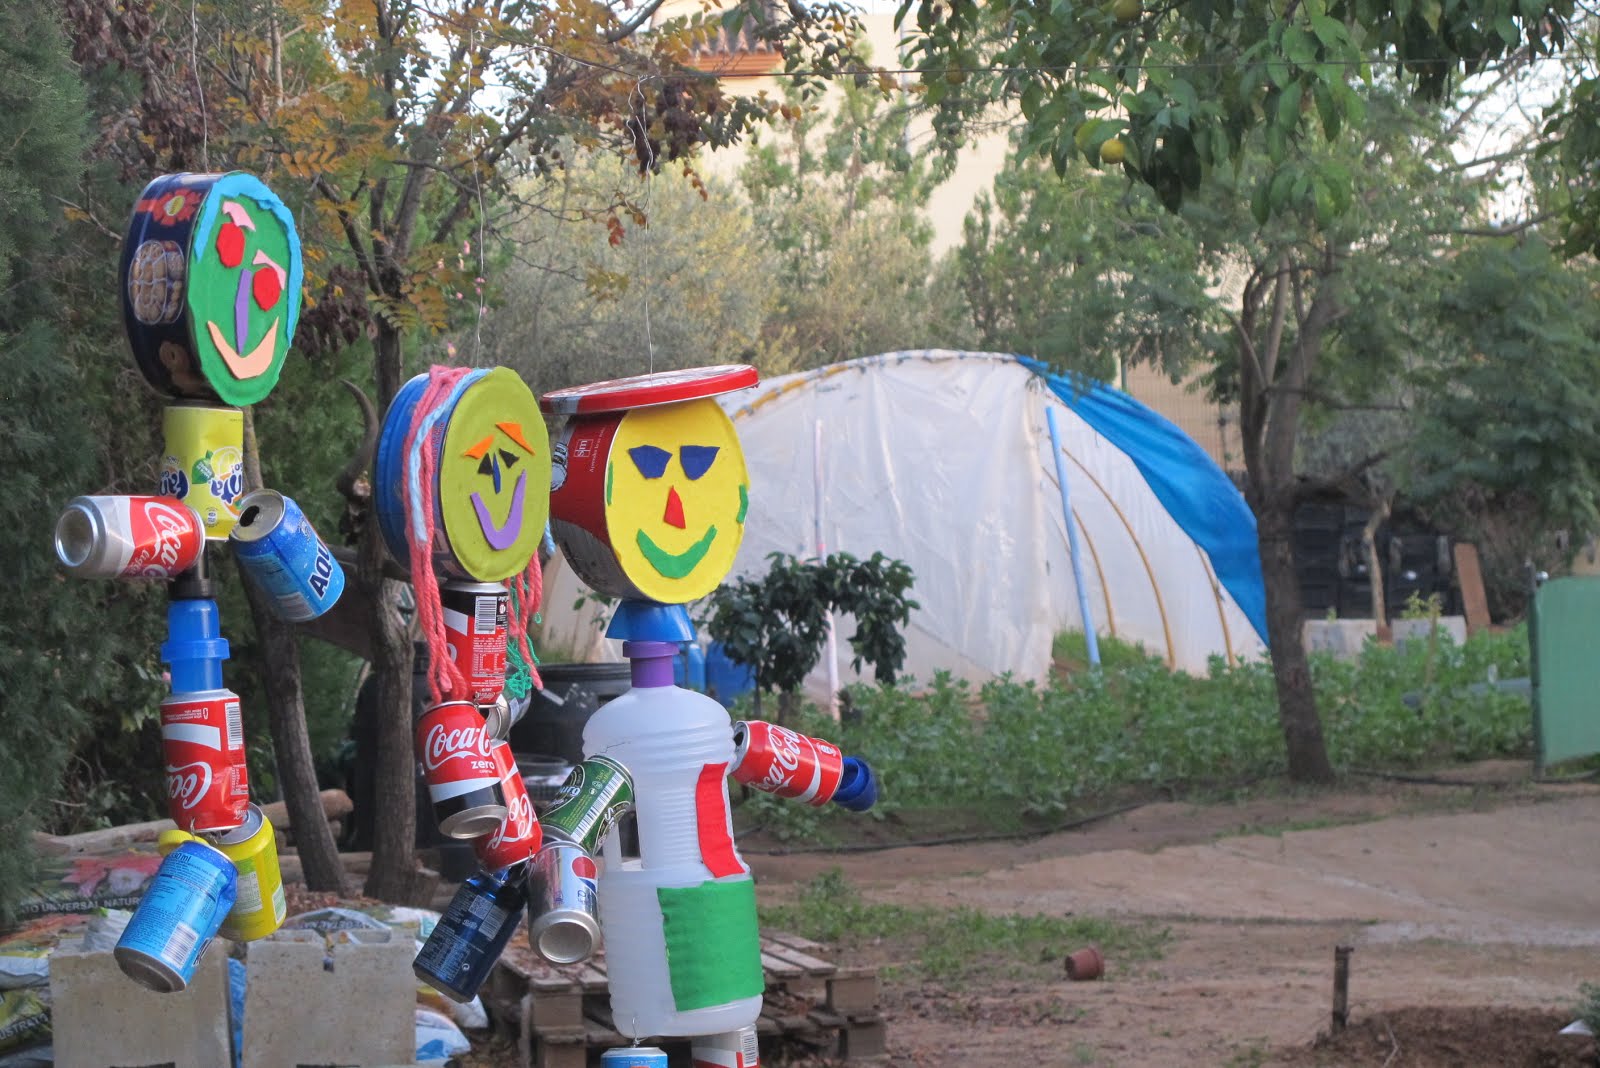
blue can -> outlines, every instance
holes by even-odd
[[[469,1002],[475,996],[519,924],[527,900],[525,864],[500,872],[475,874],[463,882],[414,960],[413,970],[416,977],[457,1002]]]
[[[184,842],[166,856],[113,951],[117,962],[126,975],[160,994],[186,989],[200,960],[237,900],[237,873],[232,861],[219,850],[199,842]]]
[[[607,1049],[601,1056],[601,1068],[668,1068],[669,1060],[666,1052],[656,1047],[635,1047]]]
[[[342,568],[294,501],[275,490],[260,489],[247,494],[238,501],[239,519],[228,538],[241,567],[272,599],[275,615],[288,622],[305,622],[321,616],[335,604],[346,585]]]

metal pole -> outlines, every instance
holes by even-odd
[[[1349,945],[1337,945],[1335,949],[1335,961],[1331,1029],[1332,1033],[1336,1035],[1345,1030],[1348,1022],[1348,996],[1349,962],[1353,947]]]
[[[825,494],[825,478],[823,466],[823,429],[821,419],[816,419],[814,426],[814,537],[818,561],[825,560],[827,553],[823,530],[823,514]],[[836,721],[839,717],[839,674],[837,640],[833,614],[831,608],[826,613],[826,642],[824,659],[828,690],[827,713]]]
[[[1064,519],[1068,535],[1070,556],[1089,662],[1096,667],[1101,665],[1094,623],[1091,613],[1082,564],[1077,528],[1070,505],[1069,488],[1060,440],[1056,409],[1052,406],[1047,408],[1047,421],[1062,502]]]

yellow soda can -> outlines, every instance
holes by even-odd
[[[164,854],[185,840],[202,841],[220,851],[234,863],[238,878],[235,904],[222,923],[219,934],[231,940],[242,942],[263,938],[278,930],[286,917],[286,901],[273,828],[258,805],[249,804],[243,824],[230,832],[200,838],[175,828],[159,835],[158,848]]]
[[[163,417],[164,451],[159,491],[161,495],[179,498],[201,516],[207,540],[226,540],[239,516],[237,504],[244,491],[243,456],[243,412],[238,408],[177,402],[166,407]]]

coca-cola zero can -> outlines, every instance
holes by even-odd
[[[838,789],[843,771],[843,755],[835,745],[765,721],[740,721],[734,725],[735,762],[730,773],[736,781],[762,791],[820,806],[827,804]]]
[[[441,588],[440,597],[446,635],[451,657],[465,678],[468,692],[452,695],[480,705],[492,705],[503,691],[506,670],[509,594],[505,584],[446,581]]]
[[[494,741],[491,746],[505,800],[507,815],[497,830],[473,841],[474,849],[481,866],[488,871],[503,870],[528,861],[541,845],[542,832],[521,774],[508,742]]]
[[[230,831],[245,822],[249,793],[242,719],[237,695],[225,688],[195,693],[176,694],[161,703],[160,712],[169,815],[180,828],[191,833]]]
[[[81,577],[172,579],[194,565],[206,543],[199,515],[176,498],[155,496],[80,496],[70,501],[56,523],[54,538],[57,557],[70,574]]]
[[[417,754],[422,762],[440,831],[451,838],[473,839],[496,831],[508,813],[486,726],[475,705],[467,701],[448,701],[430,707],[418,722],[416,737]]]

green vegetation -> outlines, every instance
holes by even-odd
[[[994,915],[964,907],[949,909],[882,904],[865,901],[836,868],[803,885],[796,904],[762,907],[761,925],[856,949],[884,938],[912,947],[918,955],[908,966],[917,976],[947,983],[1002,977],[1017,982],[1061,974],[1065,955],[1087,944],[1098,945],[1108,958],[1121,963],[1158,959],[1170,935],[1166,929],[1147,923],[1120,923],[1086,916]]]
[[[871,761],[881,781],[879,820],[921,809],[980,809],[994,828],[1058,821],[1067,812],[1090,810],[1113,796],[1203,790],[1284,774],[1285,761],[1270,667],[1265,660],[1229,667],[1216,660],[1204,678],[1174,672],[1136,646],[1102,639],[1102,669],[1083,670],[1082,637],[1068,634],[1057,642],[1057,663],[1068,670],[1046,686],[1002,678],[976,688],[941,674],[928,689],[855,687],[850,696],[860,719],[838,725],[814,715],[799,728],[837,740],[843,749]],[[1483,684],[1492,670],[1504,679],[1529,673],[1526,632],[1520,629],[1473,637],[1459,647],[1443,635],[1431,652],[1426,641],[1395,648],[1369,643],[1359,660],[1345,663],[1319,654],[1311,658],[1313,681],[1325,717],[1330,755],[1339,769],[1397,768],[1522,753],[1530,746],[1531,719],[1526,700]],[[827,840],[840,815],[760,795],[746,802],[752,816],[780,837]]]

